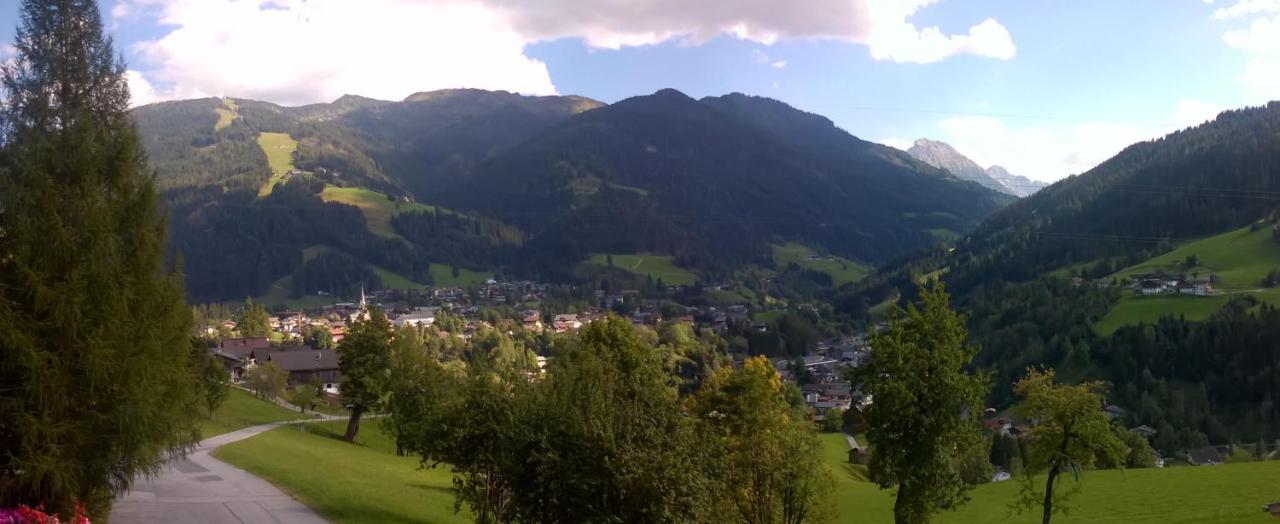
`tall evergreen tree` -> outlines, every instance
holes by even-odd
[[[197,422],[204,410],[188,337],[192,315],[185,305],[181,275],[163,269],[164,222],[157,208],[153,177],[145,171],[145,157],[128,111],[129,94],[124,65],[115,58],[111,39],[105,36],[95,0],[25,0],[15,42],[16,58],[3,67],[3,169],[0,173],[0,422],[0,505],[41,504],[67,515],[77,500],[85,503],[92,517],[104,517],[115,495],[127,489],[138,475],[157,472],[170,453],[190,449],[200,437]]]

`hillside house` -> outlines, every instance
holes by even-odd
[[[289,385],[306,384],[314,379],[319,382],[327,393],[338,393],[341,380],[338,357],[334,350],[312,350],[303,346],[296,349],[270,352],[266,360],[273,363],[289,374]]]
[[[572,330],[575,331],[581,328],[583,324],[578,315],[576,314],[563,314],[554,316],[552,326],[555,333],[564,333]]]

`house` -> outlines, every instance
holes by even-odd
[[[221,348],[210,348],[209,350],[213,356],[217,358],[227,372],[232,382],[238,382],[243,373],[246,362],[245,358],[227,352]]]
[[[1216,465],[1224,464],[1225,460],[1222,454],[1217,448],[1211,447],[1206,447],[1186,452],[1186,457],[1188,464],[1195,466]]]
[[[256,349],[266,348],[270,346],[270,341],[268,337],[249,337],[245,338],[233,338],[223,339],[220,347],[224,352],[242,359],[246,357]]]
[[[541,333],[544,328],[540,315],[537,311],[529,310],[522,313],[522,323],[525,330],[535,333]]]
[[[314,379],[321,384],[326,392],[338,394],[341,377],[339,371],[339,361],[337,353],[333,350],[292,349],[283,351],[272,351],[266,360],[273,363],[289,374],[289,384],[294,385],[308,383]]]
[[[1157,430],[1146,425],[1140,425],[1132,430],[1145,438],[1149,439],[1153,437],[1158,433]]]
[[[572,330],[579,330],[582,326],[582,322],[577,314],[561,314],[554,317],[552,325],[553,329],[556,333],[563,333]]]
[[[430,326],[434,323],[436,316],[436,308],[428,308],[424,310],[416,311],[399,316],[395,320],[396,327],[412,326],[416,327],[423,326]]]
[[[806,402],[817,414],[823,414],[830,409],[837,408],[844,410],[850,409],[852,402],[851,388],[848,383],[825,383],[821,384],[806,384],[801,388]]]
[[[1108,420],[1112,421],[1123,418],[1125,414],[1125,410],[1115,405],[1108,405],[1103,408],[1104,413]]]
[[[993,475],[992,482],[996,482],[996,483],[1010,480],[1012,477],[1010,473],[1002,469],[998,469]]]

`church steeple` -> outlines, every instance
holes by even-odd
[[[361,310],[367,310],[367,302],[364,287],[362,284],[361,288],[359,305]]]

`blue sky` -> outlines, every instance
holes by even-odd
[[[475,87],[538,94],[576,94],[610,102],[672,86],[694,97],[740,92],[771,97],[828,117],[856,136],[904,148],[920,136],[948,141],[983,165],[999,164],[1028,177],[1049,181],[1086,170],[1131,143],[1204,121],[1220,110],[1280,99],[1280,0],[1077,0],[1069,3],[1026,0],[703,0],[695,3],[681,0],[360,0],[102,0],[103,15],[130,67],[136,103],[204,96],[236,96],[292,104],[331,100],[346,92],[395,100],[416,91],[452,87]],[[0,6],[0,41],[11,42],[18,2]]]

